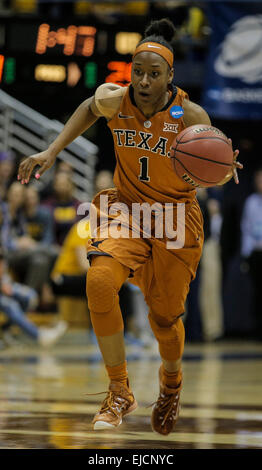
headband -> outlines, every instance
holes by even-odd
[[[171,69],[173,66],[174,55],[173,54],[167,47],[155,42],[146,42],[141,44],[136,48],[136,49],[133,55],[133,59],[138,53],[143,52],[153,52],[159,55],[164,58],[170,67]]]

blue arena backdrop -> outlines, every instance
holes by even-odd
[[[262,2],[252,1],[212,1],[206,3],[206,11],[212,31],[205,75],[202,104],[211,117],[226,119],[239,120],[247,119],[252,120],[262,120]]]

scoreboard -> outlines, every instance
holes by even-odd
[[[132,54],[137,44],[142,37],[141,32],[132,29],[105,25],[101,26],[85,23],[57,23],[45,21],[41,22],[31,22],[22,20],[18,21],[12,21],[0,24],[0,84],[7,90],[16,84],[35,86],[40,83],[65,85],[67,87],[83,86],[92,90],[102,83],[108,81],[117,83],[125,86],[130,80]]]
[[[84,99],[92,95],[99,85],[106,82],[113,82],[125,87],[130,82],[132,54],[141,38],[148,18],[138,18],[135,24],[127,18],[114,24],[105,24],[97,21],[88,21],[88,16],[84,19],[67,18],[59,20],[45,18],[41,20],[32,18],[0,18],[0,87],[10,95],[50,118],[55,118],[64,121]]]

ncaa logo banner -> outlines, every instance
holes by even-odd
[[[262,2],[224,2],[210,2],[207,7],[207,11],[212,31],[210,48],[207,63],[202,105],[211,116],[228,119],[248,119],[255,120],[262,119]]]

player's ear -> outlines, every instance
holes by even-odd
[[[174,71],[173,66],[170,70],[169,68],[168,75],[168,85],[172,85],[171,84],[173,81],[174,75]]]

